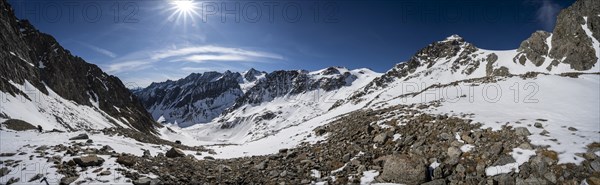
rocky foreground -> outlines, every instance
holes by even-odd
[[[76,181],[83,172],[90,169],[97,176],[107,176],[112,174],[102,164],[108,160],[116,161],[115,171],[123,176],[122,182],[138,184],[351,184],[386,182],[412,184],[580,184],[584,181],[590,184],[600,184],[600,158],[596,155],[600,149],[600,142],[588,145],[588,152],[579,155],[586,159],[580,164],[558,164],[558,154],[542,146],[531,145],[527,137],[531,134],[526,127],[539,127],[543,124],[525,125],[515,128],[507,126],[497,131],[481,128],[479,123],[473,123],[464,115],[457,117],[423,114],[420,109],[438,105],[435,103],[427,105],[396,106],[379,110],[362,110],[350,113],[327,125],[315,129],[314,135],[327,135],[327,139],[315,144],[304,144],[294,149],[281,149],[278,154],[230,159],[215,159],[209,156],[203,156],[202,152],[208,151],[201,147],[189,147],[175,143],[163,142],[174,147],[155,156],[145,151],[142,156],[114,152],[109,145],[99,148],[90,148],[94,141],[78,138],[69,146],[62,145],[52,146],[25,146],[35,148],[35,153],[1,154],[0,161],[5,166],[18,165],[19,161],[9,160],[12,155],[30,155],[30,158],[46,158],[59,173],[65,175],[59,182],[63,184],[99,183],[104,181],[92,178]],[[127,135],[114,130],[104,130],[105,134]],[[178,149],[199,151],[195,155],[187,154]],[[7,168],[1,168],[0,177],[9,173]],[[41,179],[44,175],[40,174],[28,180],[33,181]],[[25,182],[18,178],[7,182]],[[535,123],[541,123],[546,120],[539,118]]]

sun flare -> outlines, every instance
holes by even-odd
[[[196,2],[192,0],[171,0],[170,3],[173,6],[169,9],[173,11],[173,12],[169,18],[178,22],[181,21],[185,24],[186,24],[188,19],[192,21],[193,21],[195,15],[199,14],[196,12],[198,8]]]
[[[177,11],[184,12],[189,12],[194,11],[195,7],[195,5],[193,1],[189,0],[173,0],[172,4],[173,4]]]

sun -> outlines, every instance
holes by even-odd
[[[186,24],[189,18],[193,23],[194,19],[194,16],[200,16],[197,12],[198,7],[197,6],[196,2],[193,0],[170,0],[170,5],[171,3],[172,7],[168,9],[174,12],[169,16],[169,19],[174,20],[177,22],[182,22]]]
[[[175,7],[176,11],[179,11],[183,13],[190,13],[191,11],[195,11],[195,3],[191,0],[173,0],[172,3],[173,6]]]

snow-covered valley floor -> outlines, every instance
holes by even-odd
[[[178,140],[186,145],[193,146],[204,145],[216,153],[205,152],[197,156],[195,151],[183,151],[201,161],[206,155],[219,159],[227,159],[276,154],[282,149],[296,147],[303,143],[317,143],[328,139],[328,134],[317,136],[313,130],[334,121],[347,114],[364,108],[376,110],[383,109],[398,105],[425,104],[440,100],[440,106],[426,108],[424,112],[436,115],[446,115],[471,119],[476,123],[481,123],[484,129],[500,130],[503,126],[526,127],[532,134],[528,137],[532,145],[545,146],[558,153],[559,163],[569,163],[580,164],[584,159],[580,154],[585,153],[589,144],[600,141],[600,93],[600,75],[581,75],[577,78],[564,77],[555,75],[540,75],[534,78],[502,77],[495,83],[464,82],[457,85],[430,89],[415,96],[400,97],[400,93],[385,92],[376,97],[372,95],[359,103],[348,103],[334,109],[319,114],[298,124],[283,128],[274,133],[260,139],[237,143],[197,139],[197,128],[186,129],[170,125],[159,130],[163,139],[173,141]],[[83,132],[63,133],[40,133],[33,131],[14,132],[5,129],[0,131],[0,153],[15,153],[14,157],[0,157],[0,168],[6,167],[11,171],[0,179],[0,184],[18,178],[24,183],[37,174],[43,174],[51,184],[57,183],[62,177],[51,164],[36,151],[39,146],[72,145],[70,138]],[[144,150],[148,150],[152,156],[168,151],[171,146],[142,143],[122,136],[110,136],[99,133],[88,133],[93,143],[85,147],[99,149],[108,144],[116,153],[129,153],[141,157]],[[102,166],[87,169],[77,168],[81,172],[78,181],[117,183],[130,183],[117,169],[125,167],[118,163],[109,155],[98,155],[106,161]],[[490,176],[508,173],[535,155],[535,151],[515,148],[511,153],[516,162],[500,166],[488,167],[486,172]],[[379,174],[366,171],[362,179],[369,183]],[[402,125],[402,113],[371,124],[380,124],[393,119],[398,119]],[[65,152],[58,152],[48,149],[43,156],[65,156]],[[464,153],[473,150],[474,146],[466,144],[461,147]],[[97,175],[102,171],[109,171],[110,175],[103,176]],[[397,97],[381,100],[377,97]],[[404,136],[394,135],[394,141]],[[63,162],[73,157],[62,157]],[[156,174],[145,174],[152,177]]]

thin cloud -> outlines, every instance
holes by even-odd
[[[199,46],[197,47],[190,47],[179,49],[165,51],[154,55],[152,58],[157,60],[174,57],[182,57],[195,54],[195,55],[218,56],[224,55],[225,56],[239,56],[245,59],[256,58],[263,58],[283,60],[282,56],[276,54],[258,51],[254,51],[237,48],[222,47],[216,46]]]
[[[239,55],[223,54],[225,55],[193,55],[185,57],[183,60],[184,61],[192,62],[197,63],[204,63],[210,61],[250,61],[254,60],[250,57]]]
[[[133,71],[137,71],[150,68],[155,68],[160,69],[173,64],[169,64],[165,62],[177,62],[204,63],[213,62],[212,65],[219,65],[218,62],[226,61],[229,62],[241,62],[245,63],[252,62],[266,62],[274,60],[284,60],[284,58],[280,55],[272,53],[238,48],[224,47],[209,45],[207,46],[197,46],[181,48],[174,46],[168,46],[169,49],[154,51],[148,51],[150,50],[134,52],[115,59],[112,63],[104,66],[105,71],[114,74],[123,73]],[[190,68],[183,71],[197,71]],[[211,68],[211,69],[201,71],[205,71],[218,70]]]
[[[539,2],[540,6],[537,12],[537,19],[542,25],[546,30],[552,30],[554,26],[556,19],[556,17],[562,8],[561,6],[555,3],[550,0],[543,0]]]
[[[106,49],[101,48],[93,45],[81,42],[78,43],[96,52],[109,57],[111,58],[115,58],[118,56],[115,53]]]
[[[107,72],[112,73],[119,73],[129,71],[141,70],[150,67],[150,62],[148,61],[127,61],[125,62],[121,62],[108,65],[108,69],[106,69]]]

